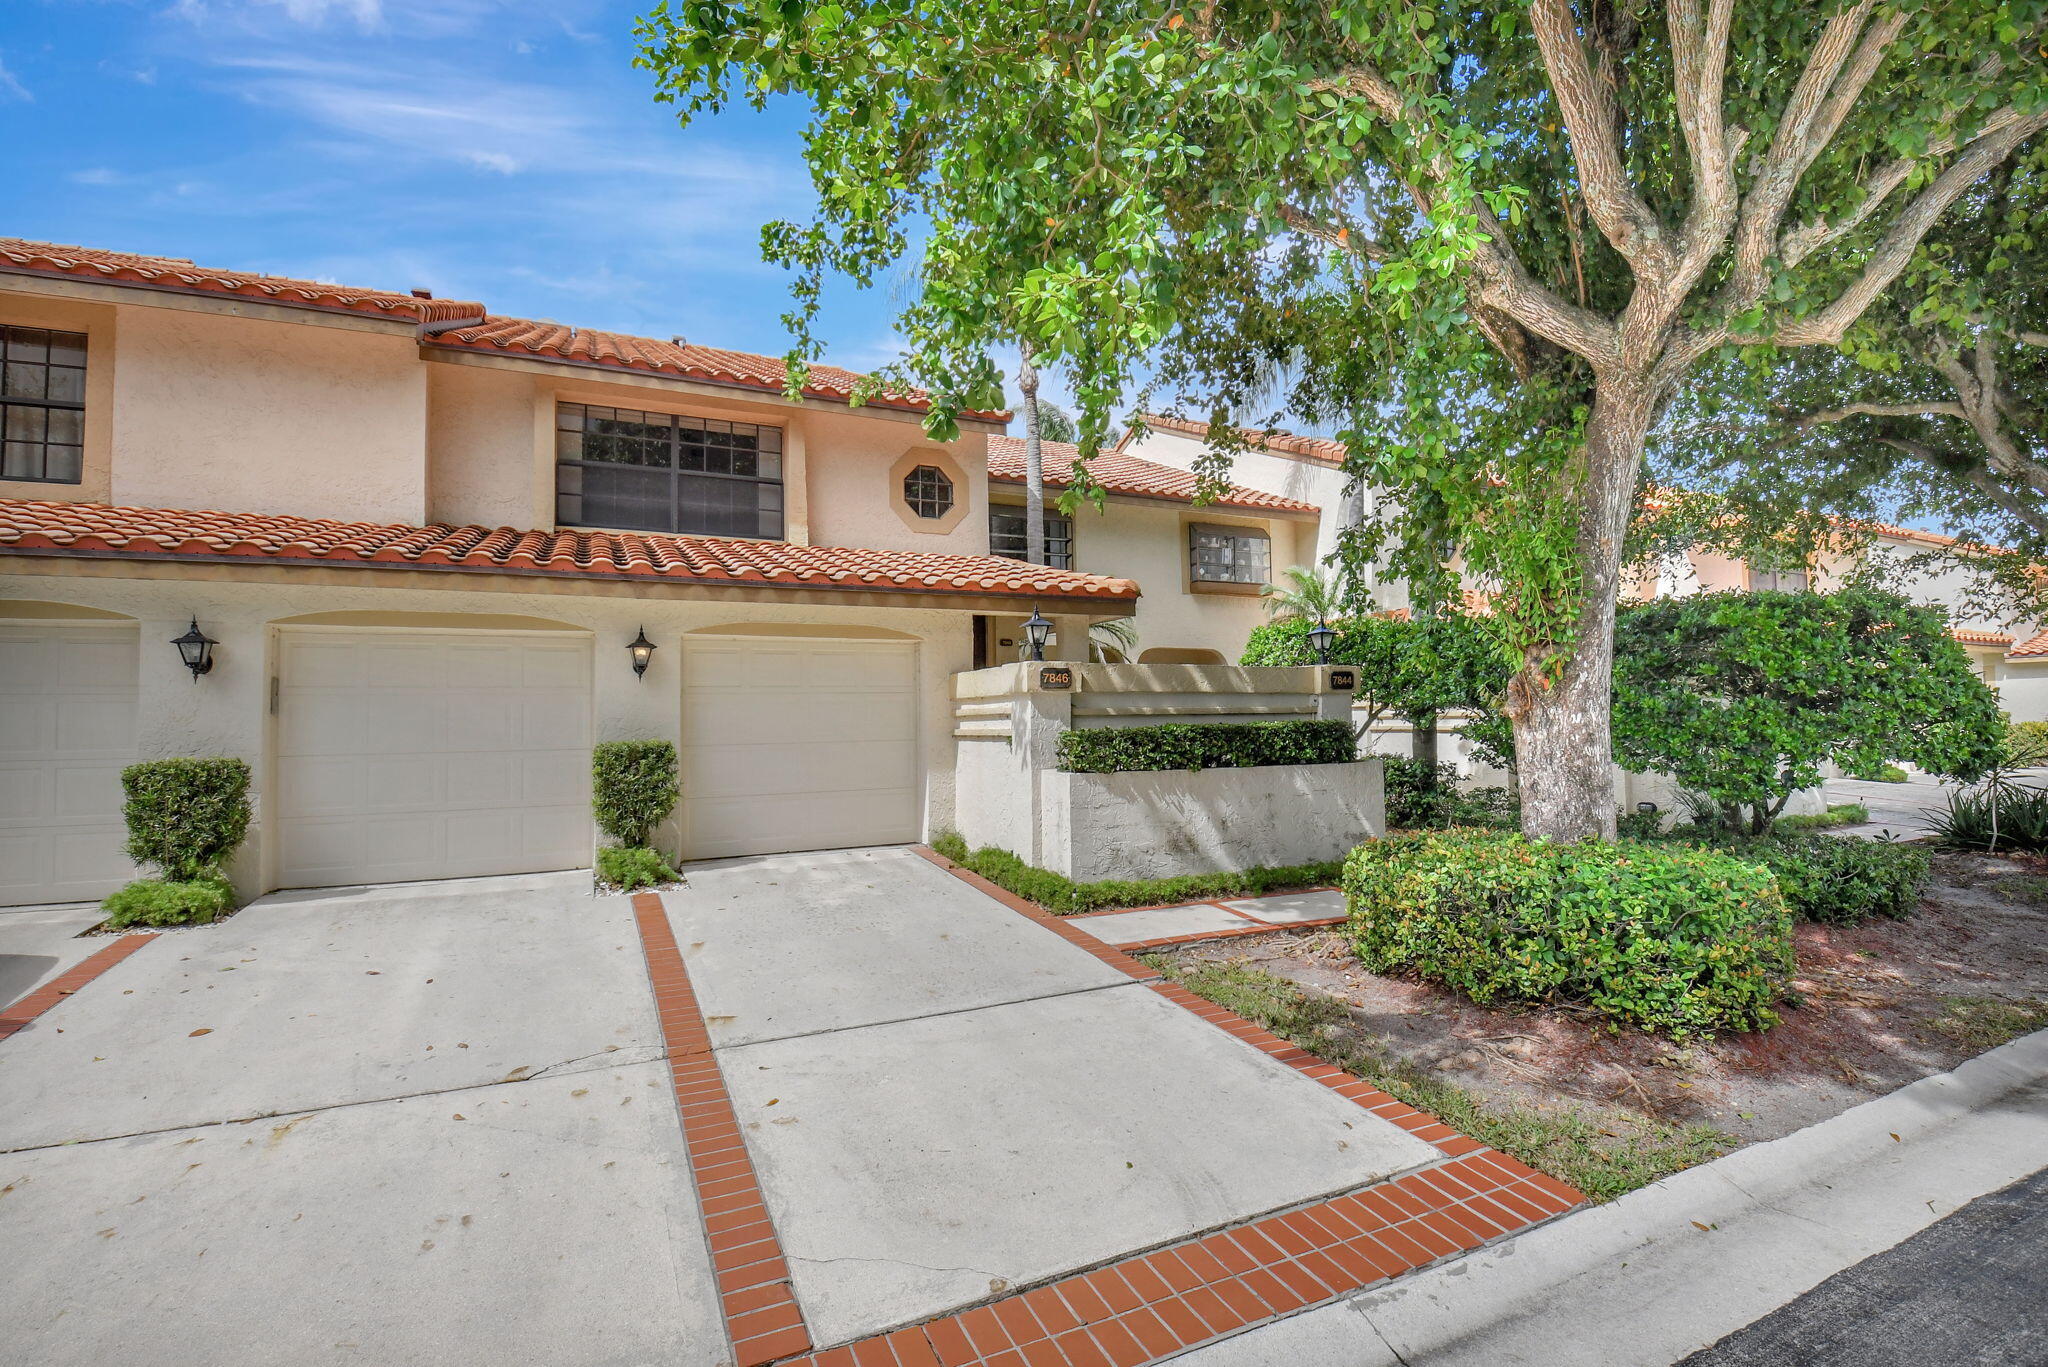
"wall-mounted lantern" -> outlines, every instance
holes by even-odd
[[[628,647],[631,657],[633,670],[636,676],[644,676],[656,647],[655,643],[646,638],[643,626]]]
[[[1307,633],[1307,638],[1319,664],[1328,664],[1330,659],[1330,651],[1337,634],[1326,622],[1319,621],[1318,625]]]
[[[199,677],[209,672],[213,666],[212,649],[218,643],[199,630],[194,616],[187,633],[170,641],[178,650],[182,662],[191,672],[196,683]]]
[[[1636,811],[1640,814],[1647,815],[1657,814],[1660,810],[1658,804],[1653,801],[1640,801],[1635,804]]]
[[[1033,614],[1023,625],[1029,642],[1031,661],[1044,661],[1044,649],[1053,625],[1051,621],[1041,616],[1035,604]]]

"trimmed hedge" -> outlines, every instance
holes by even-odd
[[[601,832],[624,847],[646,847],[651,830],[669,816],[680,798],[676,747],[666,740],[604,741],[593,748],[593,814]]]
[[[228,758],[172,758],[129,765],[120,774],[125,796],[124,817],[128,833],[127,854],[138,863],[156,865],[171,882],[193,882],[216,872],[245,839],[251,816],[248,795],[250,768],[243,760]]]
[[[1346,864],[1345,881],[1353,946],[1366,967],[1377,972],[1407,970],[1458,989],[1479,1001],[1582,1002],[1614,1022],[1678,1035],[1768,1027],[1793,966],[1789,911],[1772,875],[1759,865],[1716,851],[1666,844],[1533,842],[1516,833],[1464,829],[1393,837],[1361,845]]]
[[[1067,730],[1059,738],[1058,763],[1062,771],[1098,773],[1256,767],[1275,765],[1345,763],[1357,759],[1357,735],[1348,721],[1304,719],[1274,722],[1197,724],[1169,723],[1122,728]]]
[[[1852,926],[1872,917],[1903,919],[1916,908],[1932,873],[1929,850],[1917,844],[1817,835],[1779,835],[1755,839],[1698,841],[1703,847],[1723,851],[1771,870],[1794,916],[1820,923]]]
[[[235,909],[235,892],[226,879],[215,872],[188,880],[148,878],[136,880],[106,898],[102,904],[106,929],[122,929],[137,925],[161,927],[211,923]]]
[[[971,850],[956,832],[939,833],[930,846],[938,854],[1055,915],[1203,900],[1255,896],[1276,892],[1334,885],[1344,867],[1339,862],[1259,868],[1223,873],[1189,875],[1155,880],[1105,880],[1079,884],[1056,872],[1029,865],[1012,852],[993,847]]]

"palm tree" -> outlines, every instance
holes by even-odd
[[[1345,595],[1340,573],[1316,567],[1293,566],[1283,570],[1283,582],[1264,585],[1261,590],[1267,612],[1276,619],[1307,618],[1325,622],[1343,615],[1345,610]]]
[[[1120,656],[1125,662],[1134,659],[1138,650],[1138,636],[1135,617],[1126,617],[1093,623],[1090,627],[1090,655],[1096,662],[1108,663],[1110,654]]]

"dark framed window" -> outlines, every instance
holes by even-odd
[[[0,325],[0,443],[0,477],[9,480],[73,483],[82,482],[83,438],[87,339],[84,334]]]
[[[557,407],[557,523],[645,531],[780,540],[784,534],[781,429],[766,426],[564,402]]]
[[[1013,505],[992,505],[990,511],[990,552],[996,556],[1026,560],[1026,537],[1028,524],[1024,508]],[[1066,517],[1048,511],[1043,516],[1046,562],[1051,568],[1072,569],[1072,521]]]
[[[944,517],[954,506],[955,494],[953,482],[941,469],[930,465],[920,465],[913,468],[904,478],[904,499],[911,510],[921,518],[936,519]]]
[[[1271,561],[1271,544],[1267,534],[1252,529],[1200,524],[1190,525],[1190,556],[1191,578],[1196,582],[1250,584],[1270,583]]]

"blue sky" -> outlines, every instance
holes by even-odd
[[[781,354],[786,277],[760,260],[757,229],[768,218],[805,216],[812,198],[798,138],[802,109],[732,113],[682,129],[651,97],[651,77],[632,68],[634,19],[653,0],[3,0],[0,10],[0,175],[11,191],[0,234],[171,255],[209,264],[483,300],[496,312]],[[845,285],[828,295],[824,332],[832,361],[859,368],[894,358],[890,285],[863,293]]]

